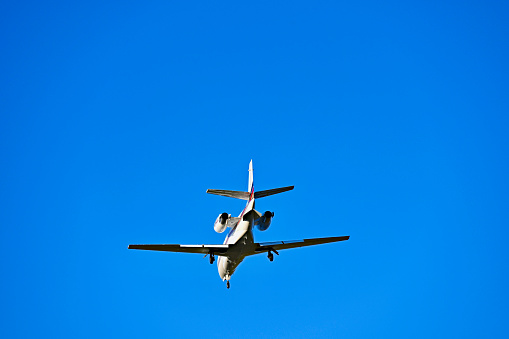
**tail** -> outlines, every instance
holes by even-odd
[[[294,186],[290,186],[255,192],[254,191],[253,180],[253,170],[252,159],[249,164],[249,168],[248,191],[246,192],[238,191],[222,190],[208,189],[206,193],[223,196],[230,197],[243,200],[249,200],[252,198],[260,198],[288,191],[293,190]],[[255,193],[253,197],[250,196],[254,192]]]
[[[249,171],[248,188],[248,192],[250,193],[254,190],[253,183],[253,170],[252,159],[249,164]]]

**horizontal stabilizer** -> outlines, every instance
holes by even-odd
[[[286,187],[278,188],[267,190],[255,192],[254,197],[257,198],[261,198],[272,195],[288,191],[293,190],[294,186],[288,186]]]
[[[207,189],[206,193],[217,195],[234,198],[244,200],[249,200],[249,192],[238,191],[224,190],[211,189]]]

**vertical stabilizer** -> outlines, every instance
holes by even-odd
[[[249,175],[248,188],[248,192],[250,192],[251,194],[253,187],[253,170],[252,159],[249,164]]]

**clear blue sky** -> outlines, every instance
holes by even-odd
[[[4,1],[0,6],[0,331],[5,338],[201,338],[267,337],[290,338],[336,337],[350,338],[509,338],[509,268],[509,176],[509,5],[502,1],[431,1],[209,2],[64,2]],[[246,258],[233,277],[231,290],[226,289],[214,266],[199,255],[128,251],[129,243],[222,243],[224,235],[213,232],[213,223],[219,212],[240,213],[244,202],[205,194],[207,188],[245,190],[249,160],[253,159],[257,190],[295,184],[294,191],[260,200],[257,209],[276,211],[270,230],[254,235],[260,241],[351,235],[349,242],[282,252],[271,264],[265,256]]]

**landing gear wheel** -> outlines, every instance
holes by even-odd
[[[213,256],[212,254],[208,257],[210,257],[210,264],[213,264],[215,260],[214,254]]]
[[[227,289],[231,288],[230,287],[230,283],[228,280],[226,283]]]
[[[273,259],[273,255],[269,250],[268,255],[269,262],[270,260],[272,263]]]

